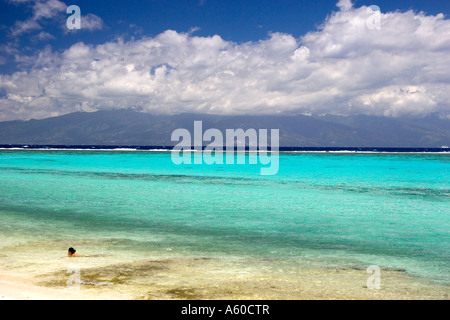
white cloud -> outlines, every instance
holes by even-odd
[[[350,10],[353,6],[353,4],[351,0],[339,0],[337,4],[337,7],[344,11]]]
[[[52,40],[56,38],[51,34],[47,32],[41,31],[43,32],[41,32],[35,37],[39,40],[43,40],[41,41],[48,40]]]
[[[14,25],[11,29],[11,35],[14,37],[21,35],[25,33],[28,33],[32,31],[41,29],[41,27],[39,23],[34,20],[30,19],[29,20],[21,21],[16,21]]]
[[[79,29],[75,29],[77,28],[72,29],[64,28],[65,33],[75,32],[100,30],[104,28],[104,23],[102,19],[96,15],[90,13],[86,14],[81,13],[81,28]]]
[[[68,6],[64,3],[58,0],[47,0],[45,1],[36,1],[33,7],[33,15],[32,19],[37,20],[35,21],[45,18],[49,19],[54,17],[58,15],[60,13],[65,11],[67,7]]]
[[[24,21],[16,21],[15,25],[11,29],[11,36],[16,37],[29,32],[33,30],[37,30],[42,28],[40,22],[44,19],[50,19],[54,18],[62,12],[66,10],[67,6],[62,2],[58,0],[36,0],[32,1],[22,0],[10,0],[10,2],[17,4],[30,4],[32,7],[32,11],[33,13],[31,17]]]
[[[99,30],[103,28],[104,26],[103,22],[101,18],[93,14],[89,14],[83,16],[81,20],[82,22],[81,28],[83,29],[92,30]]]
[[[33,31],[42,29],[42,23],[46,20],[54,20],[61,24],[61,26],[66,33],[70,31],[66,28],[66,24],[61,22],[67,18],[67,6],[65,3],[58,0],[8,0],[15,4],[25,4],[29,5],[32,11],[31,17],[23,21],[16,21],[9,34],[14,38]],[[103,29],[104,25],[103,20],[99,17],[90,13],[82,15],[81,19],[82,23],[81,29],[90,31]],[[43,33],[42,32],[34,39],[47,40],[55,37],[47,32]],[[47,35],[44,38],[43,35]]]
[[[78,43],[63,52],[54,52],[48,48],[33,57],[33,66],[25,72],[17,72],[11,75],[0,75],[0,87],[7,95],[0,100],[0,119],[37,118],[82,110],[115,109],[140,106],[144,111],[161,113],[202,112],[225,114],[268,114],[290,112],[309,114],[351,114],[358,113],[393,116],[408,115],[424,115],[431,112],[440,112],[448,114],[450,97],[450,21],[442,15],[431,16],[411,11],[380,13],[380,29],[368,29],[367,21],[373,13],[365,7],[354,8],[351,2],[342,0],[338,2],[339,10],[330,15],[319,30],[307,33],[299,40],[288,34],[274,33],[264,40],[239,44],[223,40],[220,36],[202,37],[168,30],[154,37],[127,41],[120,39],[95,46]]]

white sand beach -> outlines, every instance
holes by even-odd
[[[62,289],[58,288],[49,288],[36,285],[30,280],[20,276],[21,275],[7,275],[9,276],[0,275],[0,300],[104,300],[119,299],[119,297],[115,296],[110,293],[106,296],[95,294],[90,294],[83,290],[79,290],[67,288]]]
[[[212,262],[184,259],[181,264],[179,260],[162,261],[162,263],[170,263],[171,267],[156,274],[149,278],[141,278],[140,282],[132,282],[122,285],[116,285],[94,288],[88,285],[82,285],[80,290],[59,285],[55,287],[45,285],[38,280],[14,273],[0,273],[0,300],[208,300],[212,299],[235,300],[259,299],[273,300],[323,300],[405,300],[413,299],[426,300],[448,300],[448,286],[430,283],[424,279],[409,276],[403,271],[384,269],[380,290],[370,290],[365,286],[367,275],[363,270],[348,268],[315,268],[283,273],[263,272],[252,273],[244,272],[239,276],[231,277],[225,273],[221,274],[215,272],[215,278],[209,278],[203,268],[203,278],[197,273],[205,263],[210,267]]]

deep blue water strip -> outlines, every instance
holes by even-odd
[[[427,152],[432,153],[441,152],[450,153],[450,148],[405,148],[391,147],[387,148],[373,147],[279,147],[279,152],[297,152],[301,151],[308,152],[327,152],[325,151],[334,152],[339,151],[362,152],[377,152],[400,153],[422,153]],[[128,150],[165,150],[169,151],[173,149],[173,146],[149,146],[127,145],[33,145],[17,144],[13,145],[9,144],[5,145],[0,145],[0,149],[22,149],[27,150],[45,149],[52,150],[56,149],[67,150],[73,149],[86,150],[122,150],[120,149]],[[271,150],[269,146],[267,150]]]

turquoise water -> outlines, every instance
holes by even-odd
[[[43,250],[67,250],[66,245],[76,242],[78,250],[104,254],[114,252],[118,259],[125,257],[130,260],[150,254],[154,257],[180,256],[249,257],[280,259],[297,263],[303,258],[349,265],[374,265],[405,269],[407,273],[445,284],[450,283],[450,154],[324,153],[281,153],[278,175],[261,176],[259,165],[173,165],[169,152],[1,150],[0,156],[0,253],[13,258],[12,248],[22,245],[33,248],[41,254]]]

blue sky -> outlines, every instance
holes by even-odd
[[[186,111],[220,113],[250,113],[260,109],[265,113],[295,112],[304,113],[330,113],[326,106],[334,105],[336,113],[367,113],[393,116],[405,114],[419,115],[434,112],[446,113],[448,109],[442,92],[447,90],[448,79],[439,72],[449,55],[448,32],[450,4],[449,0],[401,0],[397,1],[375,0],[259,1],[211,0],[85,1],[35,0],[0,0],[0,119],[42,117],[82,110],[89,111],[106,108],[124,108],[128,102],[108,94],[118,85],[111,77],[120,77],[131,107],[154,113],[156,103],[159,111],[172,113]],[[88,75],[97,79],[105,77],[92,84],[98,86],[95,93],[80,85],[73,85],[74,94],[70,99],[52,78],[55,74],[65,80],[68,70],[61,64],[69,55],[77,79]],[[95,74],[85,68],[88,61],[112,62],[123,61],[122,69],[134,75],[125,79],[123,72],[107,75],[102,70]],[[69,32],[65,26],[69,15],[64,11],[68,5],[79,5],[83,28]],[[366,27],[365,21],[371,17],[366,10],[372,4],[381,9],[381,29],[376,31]],[[372,62],[389,64],[392,59],[399,59],[398,65],[404,65],[385,77],[373,70]],[[233,74],[243,85],[254,86],[254,93],[244,97],[222,74]],[[362,69],[366,73],[357,86],[350,86],[353,71]],[[178,51],[199,63],[193,67],[188,60],[170,56]],[[30,89],[21,88],[21,72],[27,72]],[[149,42],[168,50],[147,52]],[[166,99],[169,88],[186,91]],[[323,78],[324,74],[335,74],[336,86]],[[165,79],[150,79],[160,67]],[[235,61],[244,56],[250,69]],[[289,65],[294,57],[301,59],[294,67]],[[128,48],[132,45],[141,48],[133,53]],[[311,97],[319,91],[325,99]],[[286,49],[279,52],[272,50],[274,46]],[[118,50],[107,55],[104,49]],[[426,106],[408,108],[405,104]],[[342,80],[350,81],[348,85],[341,86]],[[227,63],[220,57],[225,51]],[[145,87],[141,81],[152,83]],[[197,76],[204,71],[203,79]],[[361,29],[354,30],[357,23]],[[366,41],[373,36],[375,41]]]
[[[132,36],[136,37],[147,36],[154,36],[168,29],[172,29],[181,32],[186,32],[193,28],[199,28],[197,34],[203,36],[220,35],[223,39],[237,42],[252,41],[266,38],[270,32],[283,32],[299,37],[321,25],[332,11],[337,10],[336,6],[337,0],[318,0],[314,1],[282,0],[278,1],[268,0],[126,0],[83,0],[67,0],[66,5],[78,5],[81,9],[83,14],[91,13],[97,15],[103,20],[105,27],[93,33],[82,33],[66,35],[57,29],[62,23],[48,21],[44,27],[58,36],[51,44],[56,47],[63,47],[77,41],[96,43],[107,41],[116,36]],[[356,0],[354,6],[363,6],[378,5],[382,11],[408,10],[423,11],[429,14],[450,13],[450,2],[446,0]],[[25,20],[30,16],[32,1],[16,4],[9,0],[0,0],[1,41],[6,43],[9,29],[16,21]],[[25,40],[24,45],[30,45]]]

